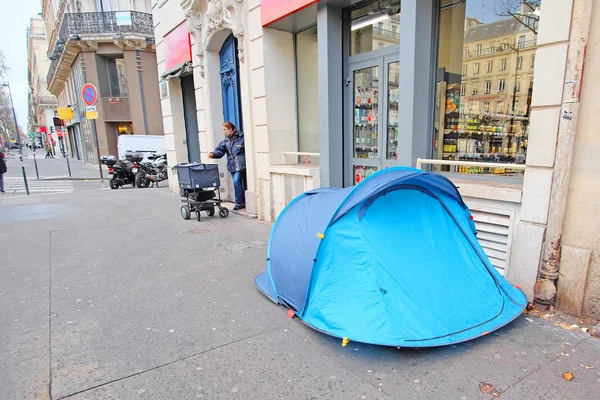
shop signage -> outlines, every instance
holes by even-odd
[[[261,0],[260,2],[261,22],[263,27],[264,27],[286,17],[307,7],[318,2],[318,0]]]
[[[164,43],[165,65],[166,70],[172,69],[192,60],[192,56],[190,35],[184,22],[177,27],[168,33],[164,38],[163,45]]]
[[[73,110],[69,107],[59,107],[57,111],[58,111],[58,117],[62,120],[70,120],[74,118],[74,114]]]
[[[116,24],[119,26],[128,26],[132,25],[131,13],[128,11],[118,11],[114,14],[116,14]]]
[[[81,91],[82,97],[83,100],[86,105],[91,106],[95,105],[95,104],[97,100],[97,91],[96,87],[92,84],[91,83],[88,83],[84,84]]]

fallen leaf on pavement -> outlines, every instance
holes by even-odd
[[[479,385],[479,389],[482,393],[486,393],[491,394],[495,397],[498,397],[502,394],[498,392],[494,386],[488,383],[481,382]]]
[[[572,373],[570,372],[566,372],[563,374],[563,378],[568,381],[570,381],[574,379],[574,377]]]

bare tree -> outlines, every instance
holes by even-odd
[[[21,132],[23,131],[19,126],[15,127],[14,119],[13,117],[11,100],[7,91],[0,87],[0,130],[7,134],[10,132],[16,137],[17,129]],[[5,57],[2,51],[0,49],[0,83],[4,83],[8,78],[9,69],[6,63]]]
[[[495,14],[502,17],[512,17],[535,34],[539,33],[538,32],[539,14],[535,11],[539,9],[542,0],[497,0],[495,7]]]

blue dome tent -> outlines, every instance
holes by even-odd
[[[336,337],[372,344],[408,347],[426,347],[452,344],[482,336],[509,323],[522,313],[527,304],[524,293],[507,282],[491,264],[476,238],[475,224],[455,185],[442,175],[404,167],[382,169],[354,187],[341,189],[323,188],[307,192],[294,199],[281,213],[271,230],[266,270],[254,280],[260,291],[275,302],[289,309],[310,327]]]

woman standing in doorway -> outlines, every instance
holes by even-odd
[[[212,159],[218,159],[227,154],[227,167],[233,178],[235,194],[235,203],[234,210],[245,209],[246,172],[245,148],[243,132],[237,129],[235,125],[230,122],[225,122],[222,126],[222,130],[226,137],[208,156]]]

